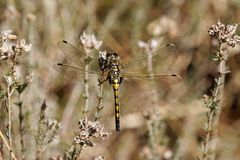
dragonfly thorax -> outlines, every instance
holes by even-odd
[[[116,83],[120,84],[122,80],[122,78],[120,76],[121,72],[120,61],[119,55],[114,51],[106,52],[108,51],[102,51],[104,52],[99,52],[99,54],[98,63],[101,71],[109,73],[107,79],[109,80],[110,84],[116,84]]]
[[[109,71],[108,75],[108,79],[110,84],[121,84],[123,78],[121,76],[120,78],[121,71],[119,67],[119,65],[112,65],[112,67]]]

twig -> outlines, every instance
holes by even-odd
[[[11,96],[12,94],[11,87],[12,86],[8,85],[7,90],[7,101],[6,105],[7,103],[8,115],[8,135],[9,145],[10,159],[12,158],[12,130],[11,132],[12,126],[12,120],[11,113],[12,115],[11,100]]]
[[[85,61],[85,68],[84,83],[84,92],[85,104],[83,112],[83,117],[85,117],[89,110],[89,80],[88,71],[89,65],[87,61]]]
[[[26,159],[25,158],[25,147],[23,138],[24,134],[24,130],[23,119],[24,119],[23,115],[22,106],[21,98],[21,94],[20,92],[18,96],[19,98],[19,103],[18,101],[19,111],[19,124],[20,140],[21,148],[22,156],[22,160]]]
[[[3,152],[4,154],[3,149],[3,143],[4,142],[0,141],[0,160],[3,160]]]
[[[152,77],[153,77],[153,70],[152,57],[152,53],[153,53],[151,48],[150,47],[146,49],[146,52],[148,56],[147,62],[148,68],[147,66],[149,76]],[[158,99],[156,89],[154,89],[154,85],[155,85],[154,81],[152,81],[152,88],[153,86],[152,91],[152,96],[153,94],[152,98],[152,102],[154,110],[154,113],[158,113],[157,112],[158,103],[157,105]]]
[[[101,83],[99,83],[98,88],[98,95],[97,93],[98,99],[98,104],[96,108],[95,119],[95,121],[98,121],[100,118],[100,113],[103,108],[104,108],[103,99],[103,84]]]
[[[203,149],[202,160],[207,160],[209,153],[208,154],[209,150],[209,146],[211,138],[213,125],[213,118],[215,114],[215,110],[213,109],[212,108],[208,114],[207,112],[208,121],[207,119],[206,133],[206,137],[203,144]]]
[[[5,102],[8,114],[8,119],[7,136],[9,143],[8,142],[9,155],[10,159],[16,159],[16,158],[12,152],[13,152],[12,141],[12,111],[11,98],[16,88],[20,86],[20,78],[18,74],[15,70],[15,65],[16,67],[18,57],[21,55],[28,53],[31,49],[31,44],[26,44],[25,40],[24,39],[18,40],[16,35],[11,34],[12,31],[9,30],[4,33],[3,34],[8,37],[0,42],[3,43],[3,42],[7,44],[7,40],[16,40],[14,44],[11,43],[12,52],[6,57],[4,58],[11,60],[9,66],[9,70],[10,70],[8,74],[3,76],[5,79],[7,90],[5,91],[6,93]],[[3,36],[1,35],[0,35],[1,37]],[[2,138],[4,138],[3,135]]]
[[[95,50],[92,49],[94,49],[98,50],[102,44],[102,41],[98,41],[95,36],[94,34],[88,34],[84,32],[83,33],[80,37],[80,40],[82,44],[86,54],[86,56],[84,60],[85,64],[84,71],[85,69],[84,82],[84,90],[85,104],[83,112],[83,117],[86,117],[86,115],[89,111],[89,73],[88,75],[89,67],[89,63],[91,62],[91,58],[90,57],[90,61],[88,56]]]
[[[40,155],[43,151],[43,145],[46,134],[45,131],[46,131],[45,127],[46,128],[45,124],[46,122],[46,118],[45,113],[47,106],[45,100],[44,100],[43,104],[42,104],[39,116],[38,127],[37,138],[36,136],[37,140],[36,139],[37,146],[36,155],[36,159],[40,159],[40,156],[42,155]]]
[[[226,67],[227,53],[224,53],[222,46],[223,45],[220,40],[219,42],[219,49],[218,51],[220,56],[219,59],[218,70],[220,74],[216,81],[216,86],[213,91],[212,96],[208,97],[204,97],[207,98],[204,105],[206,105],[208,110],[207,113],[207,121],[205,131],[206,129],[206,135],[205,139],[203,143],[202,160],[206,160],[210,158],[215,160],[215,152],[213,152],[211,158],[210,155],[210,149],[215,150],[216,150],[216,142],[215,143],[211,143],[211,141],[214,137],[216,141],[218,128],[213,126],[218,126],[222,107],[224,89],[225,77]]]
[[[205,139],[203,143],[203,149],[202,160],[207,160],[209,157],[209,152],[211,141],[216,135],[217,137],[217,127],[213,127],[213,125],[218,126],[219,122],[219,119],[221,111],[223,99],[223,93],[225,78],[226,62],[227,57],[223,58],[222,57],[219,63],[219,72],[221,75],[217,78],[216,83],[216,87],[213,91],[213,94],[211,98],[204,103],[207,104],[207,108],[209,109],[207,112],[207,121],[205,131],[206,129],[206,135]],[[222,49],[222,44],[223,43],[219,42],[219,53],[220,55],[224,55],[224,53]],[[211,158],[214,159],[215,155],[214,152]],[[212,146],[212,149],[215,149],[216,147],[217,146]],[[215,128],[214,130],[212,129]]]
[[[161,115],[159,115],[158,107],[158,99],[156,89],[154,89],[155,84],[156,85],[154,81],[152,80],[151,86],[152,88],[152,98],[153,112],[149,119],[148,120],[149,141],[152,153],[152,156],[153,160],[159,159],[159,155],[157,153],[157,146],[160,142],[161,139],[162,141],[163,135],[160,138],[158,133],[164,128],[162,128],[160,127],[161,123]],[[153,49],[150,45],[151,41],[149,41],[148,47],[145,48],[148,59],[147,60],[147,65],[148,74],[149,74],[151,78],[153,74],[153,68],[152,57]]]
[[[13,160],[17,160],[17,159],[14,153],[11,151],[10,146],[4,136],[1,130],[0,132],[0,136],[2,139],[7,148],[11,154],[11,156]]]
[[[210,96],[205,95],[204,98],[204,102],[207,109],[207,116],[206,133],[206,137],[203,144],[202,155],[202,160],[210,160],[208,159],[214,160],[216,155],[216,152],[211,152],[212,154],[210,155],[210,151],[214,150],[215,151],[217,146],[217,142],[218,128],[220,116],[222,110],[222,106],[224,97],[224,92],[225,74],[230,72],[226,70],[226,62],[228,58],[228,54],[226,50],[223,50],[223,44],[226,44],[227,47],[235,47],[236,43],[239,43],[240,41],[238,40],[239,36],[235,34],[238,24],[226,25],[222,23],[218,20],[217,24],[215,24],[209,27],[208,31],[209,35],[218,40],[218,50],[215,56],[214,60],[218,62],[218,70],[220,74],[216,81],[216,86],[213,91],[212,95]],[[215,138],[215,143],[211,143],[211,139]]]
[[[76,160],[80,158],[81,150],[82,152],[82,147],[81,145],[77,145],[77,144],[73,142],[73,143],[69,148],[64,154],[63,158],[66,160]]]

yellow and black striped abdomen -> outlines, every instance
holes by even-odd
[[[113,83],[112,85],[114,93],[115,108],[115,119],[116,131],[120,131],[120,109],[118,96],[119,92],[118,88],[119,90],[119,83],[117,82],[118,83]]]

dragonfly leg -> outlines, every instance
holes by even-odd
[[[108,80],[108,76],[107,78],[103,77],[99,77],[101,78],[98,78],[98,84],[99,86],[103,84],[104,82]]]

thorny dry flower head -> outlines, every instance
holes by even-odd
[[[8,51],[8,47],[7,43],[5,43],[6,41],[12,39],[10,38],[16,36],[15,35],[13,36],[11,33],[13,32],[10,30],[6,30],[8,31],[3,31],[0,36],[0,60],[4,60],[9,58],[11,55],[12,54]]]
[[[217,97],[205,95],[203,97],[204,106],[207,108],[212,109],[217,109],[218,105],[219,107],[219,102],[220,102],[218,98],[217,100]]]
[[[17,40],[17,36],[13,34],[11,30],[7,30],[7,31],[2,32],[0,36],[0,60],[4,60],[12,58],[18,56],[28,53],[31,49],[31,44],[26,44],[25,39]]]
[[[26,44],[25,40],[23,39],[19,40],[21,41],[17,41],[16,46],[12,46],[14,47],[12,48],[16,55],[19,55],[17,56],[28,53],[31,49],[31,44]]]
[[[109,136],[109,133],[103,132],[103,126],[100,122],[96,121],[90,121],[86,119],[88,118],[84,118],[84,119],[79,120],[78,127],[79,127],[77,133],[77,134],[74,139],[74,143],[77,144],[81,145],[82,147],[87,146],[93,147],[94,146],[93,139],[104,139]]]
[[[82,32],[84,33],[80,36],[80,40],[85,49],[97,49],[97,50],[101,47],[102,43],[102,41],[98,41],[95,36],[94,34],[87,34],[86,32]]]
[[[15,70],[14,72],[7,74],[9,75],[3,76],[5,80],[7,87],[15,87],[19,85],[20,83],[21,78],[20,77],[19,72],[18,74]]]
[[[42,148],[47,145],[51,143],[55,140],[61,129],[61,125],[58,121],[51,119],[49,119],[46,115],[46,110],[48,106],[47,105],[45,101],[44,101],[41,107],[39,115],[38,128],[37,134],[36,137],[36,142],[38,146],[40,152],[41,150],[42,152]]]
[[[0,45],[1,47],[3,43],[7,40],[13,40],[17,39],[17,36],[11,33],[13,32],[10,30],[5,30],[7,31],[3,31],[0,36]]]
[[[209,27],[208,30],[209,35],[213,37],[218,39],[220,43],[226,43],[230,46],[233,47],[238,43],[240,42],[240,36],[236,35],[235,34],[238,24],[235,23],[231,25],[228,24],[226,25],[220,22],[220,20],[218,20],[217,24],[215,24]]]

